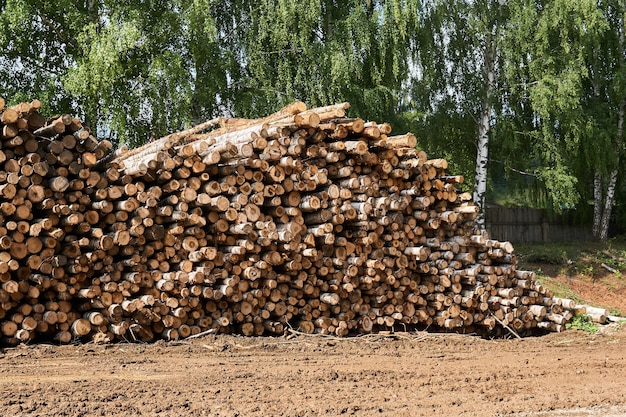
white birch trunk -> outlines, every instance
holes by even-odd
[[[595,238],[599,238],[602,218],[603,196],[603,186],[602,175],[599,170],[595,170],[593,186],[594,203],[593,224],[592,229],[592,233]]]
[[[621,103],[618,118],[618,125],[616,141],[615,140],[616,154],[615,168],[611,173],[606,195],[604,201],[604,206],[602,214],[602,218],[598,235],[599,239],[603,241],[607,239],[608,235],[608,231],[612,210],[617,180],[619,174],[620,156],[623,140],[623,127],[626,108],[626,99]],[[595,217],[594,219],[594,227],[595,225]]]
[[[618,169],[614,169],[611,174],[610,180],[608,185],[606,197],[604,201],[604,208],[603,210],[599,233],[599,239],[603,241],[607,239],[608,235],[608,231],[612,208],[618,174]]]
[[[616,158],[614,168],[611,174],[604,201],[604,205],[600,227],[598,236],[600,240],[605,241],[608,237],[608,231],[612,210],[617,180],[619,173],[620,161],[620,157],[622,150],[624,128],[624,121],[626,109],[626,99],[623,99],[619,108],[617,129],[615,143]],[[623,16],[624,10],[622,6],[619,28],[619,41],[620,51],[623,51],[625,46],[624,20]],[[620,54],[619,62],[620,68],[624,69],[624,59],[622,54]],[[594,227],[595,225],[595,216],[594,218]]]
[[[479,214],[475,221],[475,225],[480,229],[485,229],[485,198],[487,182],[488,153],[489,147],[490,121],[492,109],[491,99],[495,85],[495,40],[489,40],[485,48],[483,69],[487,85],[480,112],[478,127],[478,138],[476,162],[475,181],[473,195],[473,199],[479,208]]]

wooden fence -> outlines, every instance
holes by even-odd
[[[575,223],[572,214],[565,212],[560,215],[550,214],[545,210],[525,208],[488,207],[486,211],[486,228],[493,239],[515,243],[527,243],[560,242],[592,239],[591,226],[582,226]]]

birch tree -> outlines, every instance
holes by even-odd
[[[353,112],[364,118],[393,118],[402,81],[407,78],[409,58],[419,12],[416,1],[393,0],[389,1],[350,1],[340,2],[324,0],[259,0],[248,15],[238,16],[236,26],[246,30],[239,34],[245,56],[245,78],[241,80],[241,99],[235,106],[241,114],[254,114],[284,105],[296,99],[305,101],[313,107],[340,101],[349,101]]]
[[[607,236],[623,150],[624,101],[626,96],[624,81],[624,5],[618,1],[599,2],[592,0],[556,0],[548,2],[521,1],[513,11],[514,18],[522,32],[524,27],[535,29],[520,53],[527,60],[528,92],[535,114],[532,148],[535,163],[539,165],[536,171],[546,186],[557,209],[564,206],[573,207],[589,194],[594,201],[593,235],[604,241]],[[511,60],[510,65],[520,67],[520,61]]]
[[[613,208],[617,182],[620,174],[620,168],[623,157],[624,120],[626,109],[626,70],[624,54],[626,54],[625,29],[625,21],[626,7],[622,1],[604,3],[603,13],[610,29],[605,33],[604,44],[604,65],[599,65],[598,59],[593,59],[593,74],[591,78],[591,85],[596,99],[603,95],[608,105],[609,111],[614,114],[613,121],[614,131],[608,134],[611,138],[608,149],[613,157],[608,162],[608,170],[603,170],[596,164],[594,172],[594,205],[593,232],[594,236],[601,240],[607,240],[609,225]]]
[[[419,54],[420,72],[416,86],[417,105],[429,109],[428,119],[439,113],[454,113],[460,115],[469,115],[474,121],[472,141],[475,151],[473,199],[481,209],[477,222],[478,227],[484,228],[484,209],[488,178],[489,156],[489,145],[497,115],[496,111],[501,79],[501,46],[503,31],[506,27],[508,6],[505,1],[488,0],[451,2],[436,0],[425,4],[426,20],[423,26],[424,37],[422,41],[424,48]]]

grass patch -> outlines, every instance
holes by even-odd
[[[515,251],[521,263],[544,263],[554,265],[567,265],[569,260],[577,254],[580,250],[569,243],[555,243],[551,244],[515,244]]]
[[[571,299],[575,301],[580,304],[586,304],[587,302],[579,296],[565,284],[561,283],[550,277],[543,274],[539,271],[537,274],[537,278],[541,285],[542,285],[551,291],[554,297]]]
[[[566,328],[571,329],[575,329],[583,331],[590,333],[596,333],[599,328],[591,319],[588,315],[576,315],[570,322],[566,324]]]
[[[610,272],[608,268],[614,270],[617,277],[621,279],[623,274],[626,270],[626,238],[620,237],[604,242],[589,241],[583,242],[571,242],[536,244],[519,244],[515,245],[516,254],[520,262],[520,268],[529,267],[533,264],[547,264],[561,267],[561,271],[570,274],[578,274],[592,278]]]

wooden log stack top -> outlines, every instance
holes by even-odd
[[[129,151],[123,147],[111,153],[111,142],[97,140],[78,119],[65,115],[47,120],[39,114],[39,101],[0,108],[0,330],[3,344],[13,345],[20,342],[90,340],[95,337],[129,341],[184,338],[210,329],[247,335],[282,334],[286,328],[342,336],[405,325],[448,331],[531,333],[536,330],[560,331],[571,317],[575,303],[553,298],[530,271],[519,271],[511,243],[492,240],[473,226],[477,208],[457,187],[464,178],[448,174],[446,160],[428,159],[411,134],[391,135],[391,126],[347,117],[348,102],[309,110],[299,102],[261,120],[216,119]]]

